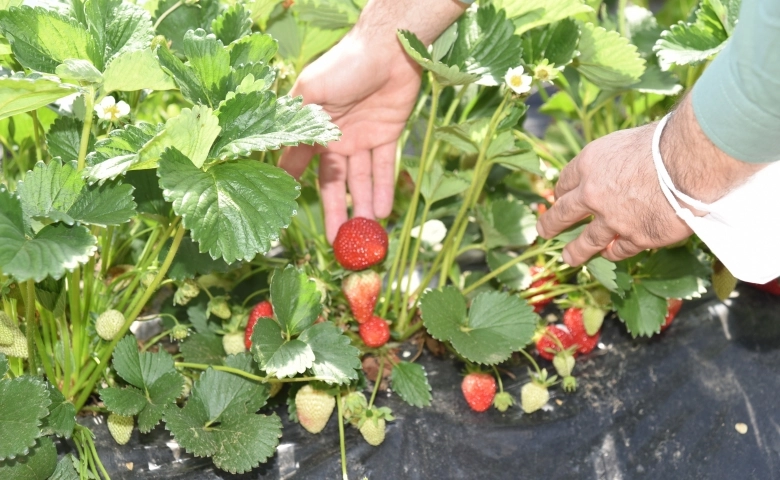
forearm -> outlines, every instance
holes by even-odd
[[[450,25],[462,14],[467,5],[455,0],[371,0],[363,11],[357,24],[351,34],[371,39],[372,43],[398,45],[396,33],[399,29],[408,30],[415,33],[426,46],[431,43]]]
[[[743,0],[738,23],[728,44],[708,68],[694,88],[692,95],[693,110],[704,133],[718,148],[734,158],[747,162],[761,163],[780,160],[780,2],[776,0]]]

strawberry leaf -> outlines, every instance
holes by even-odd
[[[281,436],[281,421],[275,414],[268,416],[253,414],[258,408],[258,402],[251,400],[263,394],[265,387],[232,374],[209,369],[194,383],[190,399],[182,409],[170,408],[165,414],[166,428],[172,433],[179,444],[195,456],[212,456],[216,467],[234,473],[245,473],[265,461],[273,454]]]
[[[219,365],[223,363],[224,357],[224,351],[220,337],[211,333],[202,333],[202,332],[189,336],[180,346],[180,351],[184,357],[184,361],[190,363],[200,363],[212,365]]]
[[[0,460],[0,478],[18,480],[47,480],[54,473],[57,463],[57,451],[52,440],[47,437],[41,437],[23,458]]]
[[[83,123],[71,117],[59,117],[49,129],[46,135],[46,142],[49,152],[52,157],[58,157],[65,163],[78,159],[79,153],[81,136],[83,128]],[[95,146],[95,137],[90,133],[88,141],[87,151],[93,151]]]
[[[55,435],[69,439],[75,427],[75,417],[76,413],[75,406],[66,400],[62,393],[55,387],[47,381],[46,386],[51,403],[49,407],[49,415],[43,419],[41,429],[43,435]]]
[[[145,89],[149,89],[158,91],[175,89],[176,85],[171,77],[163,71],[153,51],[148,48],[140,50],[127,51],[116,57],[107,67],[103,75],[103,88],[106,93],[114,91],[135,91]]]
[[[56,77],[42,76],[34,73],[26,76],[20,72],[11,76],[0,78],[0,119],[38,109],[66,96],[77,92],[76,86],[61,83]]]
[[[393,390],[405,401],[412,406],[420,407],[429,406],[432,400],[431,387],[427,379],[427,375],[423,367],[419,364],[400,361],[393,368],[391,377]]]
[[[592,259],[586,263],[587,270],[592,274],[594,278],[598,281],[607,289],[618,294],[622,294],[622,289],[620,289],[616,281],[616,264],[600,256]]]
[[[643,264],[640,273],[647,277],[641,280],[644,287],[652,293],[663,298],[697,298],[706,292],[706,287],[709,283],[711,272],[709,265],[701,262],[697,256],[684,247],[679,247],[672,249],[663,249],[656,252]]]
[[[534,242],[538,235],[536,229],[536,217],[530,209],[522,202],[511,199],[499,199],[486,206],[477,208],[477,219],[482,231],[488,249],[499,247],[524,247]]]
[[[18,281],[35,280],[37,283],[50,276],[55,279],[61,278],[67,270],[72,269],[78,265],[86,263],[96,250],[96,240],[85,226],[69,227],[61,224],[47,225],[35,234],[26,227],[21,203],[18,197],[0,187],[0,270]]]
[[[219,134],[220,130],[217,118],[209,108],[201,106],[196,106],[191,109],[184,108],[180,114],[169,119],[162,130],[145,144],[138,156],[138,162],[130,168],[135,169],[147,169],[156,167],[160,157],[165,150],[170,147],[175,148],[192,161],[195,166],[200,168],[205,161],[212,144]]]
[[[252,336],[252,346],[251,351],[260,368],[269,374],[281,379],[303,373],[313,366],[315,358],[312,348],[306,343],[297,339],[288,340],[283,334],[283,330],[276,321],[266,318],[261,318],[255,325]]]
[[[95,151],[87,156],[87,166],[85,170],[87,178],[91,181],[102,181],[115,178],[125,172],[139,162],[139,153],[144,146],[163,129],[164,125],[153,125],[142,121],[134,125],[129,125],[121,129],[117,129],[110,132],[108,138],[98,141],[95,145]]]
[[[322,309],[320,294],[314,281],[310,280],[306,274],[289,265],[283,270],[277,270],[273,277],[270,288],[270,295],[276,317],[288,337],[297,335],[314,324]]]
[[[428,204],[457,195],[468,189],[469,185],[469,181],[453,173],[444,170],[438,161],[431,166],[431,170],[424,175],[420,191]],[[412,178],[416,180],[418,178],[419,166],[419,162],[411,159],[405,159],[404,166]]]
[[[0,411],[0,461],[12,459],[20,455],[27,455],[28,449],[34,445],[37,438],[41,436],[40,425],[49,412],[48,408],[51,402],[44,382],[29,376],[24,376],[13,379],[7,380],[0,380],[0,405],[4,406]]]
[[[489,292],[480,294],[475,298],[467,315],[465,298],[455,287],[445,287],[444,289],[430,291],[424,295],[421,301],[422,318],[425,326],[431,335],[442,341],[450,341],[455,349],[466,358],[474,362],[485,364],[496,364],[507,359],[514,352],[525,346],[531,341],[538,317],[530,306],[518,297],[501,292]]]
[[[218,17],[211,22],[211,30],[225,46],[251,33],[252,21],[250,17],[250,13],[239,2],[230,7]]]
[[[230,53],[230,64],[237,69],[244,64],[255,63],[266,64],[271,61],[277,52],[278,48],[278,43],[271,35],[256,33],[242,37],[229,45]]]
[[[614,89],[628,87],[638,82],[645,70],[645,61],[639,54],[636,46],[629,43],[628,39],[622,36],[617,31],[608,31],[602,27],[587,23],[582,26],[582,32],[578,46],[580,54],[576,59],[576,68],[585,77],[599,87],[606,89]]]
[[[133,387],[120,388],[114,387],[109,387],[99,391],[100,398],[110,412],[125,416],[133,416],[139,414],[148,403],[142,391]]]
[[[258,254],[268,252],[272,241],[279,238],[279,230],[288,226],[297,206],[295,200],[299,194],[299,188],[294,179],[279,168],[251,160],[232,161],[215,165],[205,172],[195,167],[189,159],[176,149],[169,149],[162,155],[158,172],[166,200],[172,202],[174,211],[183,218],[184,226],[191,230],[191,237],[199,243],[201,252],[207,251],[215,259],[221,256],[228,264],[238,260],[250,260]]]
[[[509,0],[499,0],[495,3],[497,8],[504,8],[508,16],[516,26],[516,33],[521,34],[534,28],[571,17],[578,14],[591,12],[594,10],[582,0],[525,0],[521,1]]]
[[[528,288],[532,282],[532,276],[529,268],[527,264],[521,262],[514,265],[498,275],[496,278],[500,283],[514,290],[523,290]],[[512,260],[514,257],[506,253],[496,250],[492,250],[487,253],[487,262],[491,271],[499,268],[506,263]]]
[[[314,355],[314,361],[310,369],[314,376],[329,384],[344,384],[358,379],[357,369],[361,369],[360,352],[356,347],[352,346],[349,338],[341,332],[339,328],[329,321],[311,326],[300,335],[299,340],[309,345]]]
[[[79,463],[72,454],[65,454],[57,464],[55,469],[49,480],[80,480],[79,472],[76,467]]]
[[[667,300],[653,294],[641,284],[636,283],[627,292],[624,299],[616,294],[612,293],[612,300],[619,317],[625,324],[630,334],[635,338],[639,336],[650,336],[659,332],[667,311]]]
[[[101,64],[95,63],[99,70],[103,71],[103,66],[108,64],[116,57],[124,52],[147,49],[154,34],[150,16],[143,8],[134,4],[120,0],[87,0],[84,4],[84,20],[100,53]]]
[[[728,21],[724,24],[715,7],[715,2],[704,0],[695,14],[695,20],[691,22],[680,22],[662,33],[654,48],[662,70],[669,70],[674,64],[679,66],[698,63],[708,59],[722,50],[725,46],[734,23]],[[729,14],[735,16],[738,12],[740,2],[729,2],[733,4],[729,10]],[[723,2],[717,2],[719,7],[723,8]]]
[[[172,42],[172,48],[182,51],[185,35],[193,28],[209,29],[214,19],[219,16],[221,6],[219,0],[200,0],[197,4],[187,5],[177,5],[178,0],[160,0],[154,16],[159,23],[157,27],[157,32],[164,36]],[[161,22],[160,18],[164,12],[169,12]]]

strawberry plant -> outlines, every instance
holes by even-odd
[[[338,425],[345,476],[345,423],[354,426],[373,447],[383,443],[393,411],[375,402],[383,379],[405,403],[428,407],[434,398],[424,368],[413,358],[395,356],[403,342],[435,343],[466,366],[462,389],[467,404],[477,412],[521,407],[528,414],[541,410],[554,394],[576,390],[577,363],[597,348],[603,323],[617,318],[633,336],[651,336],[666,328],[683,301],[706,293],[710,278],[723,299],[736,284],[697,239],[618,262],[595,257],[579,268],[564,264],[560,253],[587,221],[547,242],[536,235],[536,218],[554,202],[553,190],[559,171],[592,139],[660,117],[722,47],[733,28],[739,3],[703,0],[692,16],[667,9],[658,17],[680,21],[665,29],[648,9],[620,2],[614,11],[597,2],[496,0],[472,6],[429,47],[408,31],[398,31],[398,43],[424,73],[421,93],[399,143],[396,204],[387,222],[356,217],[342,225],[331,248],[327,241],[315,173],[308,170],[298,182],[275,164],[283,147],[337,142],[340,132],[321,108],[285,94],[305,65],[338,41],[356,21],[365,1],[228,2],[164,0],[138,5],[120,0],[85,0],[53,8],[27,6],[13,0],[0,8],[0,141],[3,151],[0,211],[0,404],[12,406],[0,414],[0,478],[16,478],[23,464],[30,478],[109,478],[89,430],[74,421],[80,411],[100,412],[118,445],[161,427],[185,450],[231,473],[246,473],[273,456],[284,428],[274,396],[286,398],[288,418],[312,433],[326,432],[329,421]],[[501,363],[526,361],[531,373],[518,398],[503,389]],[[531,93],[539,94],[551,123],[542,138],[526,128]],[[77,452],[58,461],[52,436],[68,438]],[[149,339],[134,334],[146,321],[158,327]],[[467,256],[477,257],[480,268],[467,267]]]

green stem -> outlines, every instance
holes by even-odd
[[[168,330],[164,331],[153,338],[147,342],[146,341],[139,351],[146,352],[150,347],[154,345],[167,335],[170,335],[173,329]]]
[[[35,339],[37,331],[37,326],[35,316],[35,281],[31,279],[25,282],[25,317],[27,328],[28,364],[30,374],[37,377],[36,352]],[[23,287],[20,284],[20,289]]]
[[[316,381],[320,381],[323,379],[319,377],[300,377],[279,379],[275,377],[268,376],[264,377],[258,376],[242,370],[230,367],[215,365],[194,363],[182,362],[176,362],[175,365],[178,368],[189,368],[199,370],[206,370],[210,368],[220,371],[235,374],[260,383],[290,383]]]
[[[29,113],[33,120],[33,128],[35,147],[37,159],[39,161],[43,161],[43,153],[42,141],[41,137],[40,130],[42,130],[39,119],[38,120],[37,112],[34,110]]]
[[[537,363],[530,354],[523,349],[517,350],[526,357],[530,362],[534,368],[537,373],[537,374],[541,374],[541,370],[538,365]]]
[[[88,86],[84,94],[86,111],[82,132],[79,151],[78,162],[78,170],[80,171],[84,169],[91,131],[94,112],[94,87]]]
[[[341,399],[337,394],[336,402],[337,406],[338,422],[339,428],[340,450],[341,457],[342,475],[343,480],[348,480],[345,438],[343,415],[343,407]]]
[[[373,405],[381,383],[382,382],[382,378],[384,367],[385,358],[383,355],[380,360],[378,371],[373,391],[368,405],[368,409],[371,409]]]
[[[160,15],[153,26],[153,29],[156,31],[160,24],[164,21],[166,17],[172,13],[177,9],[183,5],[183,0],[180,0]]]
[[[504,392],[503,385],[500,373],[495,365],[492,365],[492,368],[497,379],[499,387],[499,392],[502,393]]]
[[[523,253],[512,259],[495,269],[464,289],[462,293],[466,295],[482,285],[496,277],[518,263],[541,254],[558,249],[561,246],[552,246],[552,240],[548,240],[545,244],[537,248],[532,248],[527,250]]]

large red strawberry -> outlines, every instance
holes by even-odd
[[[334,254],[337,260],[346,270],[363,270],[379,263],[385,258],[388,246],[388,237],[386,232],[378,222],[362,217],[355,217],[342,224],[333,243]]]
[[[348,301],[354,317],[358,323],[363,323],[371,319],[374,311],[381,288],[381,280],[379,274],[372,270],[365,271],[351,274],[345,278],[342,284],[342,289]]]
[[[575,344],[574,339],[568,330],[558,325],[550,325],[546,327],[543,335],[536,341],[536,347],[539,355],[543,358],[552,361],[555,354],[559,351],[568,349]],[[560,345],[550,336],[553,336],[559,340],[561,345]]]
[[[597,331],[593,336],[587,334],[583,321],[583,309],[571,307],[565,311],[563,317],[563,321],[570,333],[577,347],[577,352],[581,354],[586,354],[591,352],[598,343],[601,333]]]
[[[533,289],[542,287],[552,281],[551,286],[559,284],[554,275],[549,275],[532,282],[529,288]],[[533,310],[537,313],[541,312],[553,299],[549,298],[538,300],[533,300],[537,296],[529,298],[528,303],[535,308]],[[531,276],[534,277],[544,272],[544,268],[539,266],[534,265],[529,268]],[[538,295],[544,295],[543,291]]]
[[[258,319],[263,318],[273,318],[273,305],[268,301],[262,301],[256,305],[250,313],[245,331],[244,338],[245,345],[248,351],[251,347],[251,338],[254,327]]]
[[[471,409],[478,412],[484,412],[492,405],[496,392],[496,381],[494,377],[487,373],[480,373],[474,372],[465,376],[462,382],[461,387],[463,395]]]
[[[775,295],[780,295],[780,278],[778,278],[764,284],[757,284],[751,283],[750,285],[758,289],[769,293]]]
[[[374,348],[378,348],[386,344],[390,337],[390,332],[389,327],[386,321],[379,317],[373,316],[371,319],[361,324],[359,328],[359,333],[363,341],[368,347]]]
[[[664,324],[661,327],[661,331],[665,331],[669,327],[679,311],[683,303],[682,299],[668,299],[667,302],[668,309]]]

